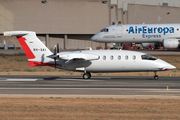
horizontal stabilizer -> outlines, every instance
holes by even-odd
[[[4,36],[23,36],[28,34],[28,32],[26,31],[6,31],[5,33],[4,31]]]

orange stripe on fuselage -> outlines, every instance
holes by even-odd
[[[25,41],[27,39],[23,38],[25,37],[17,36],[17,38],[25,53],[28,59],[33,59],[36,57],[34,55]]]

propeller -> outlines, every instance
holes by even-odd
[[[57,53],[59,53],[59,43],[57,43]]]
[[[56,63],[57,57],[58,59],[57,53],[59,53],[59,43],[57,43],[57,48],[55,44],[54,51],[54,55],[55,55],[54,59],[55,65],[55,70],[56,68]]]

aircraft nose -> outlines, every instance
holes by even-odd
[[[172,65],[168,65],[168,66],[163,67],[162,70],[169,70],[176,69],[176,67]]]
[[[96,41],[98,37],[97,36],[96,34],[92,37],[91,38],[92,41]]]
[[[163,66],[162,70],[169,70],[176,69],[176,67],[162,60],[158,60],[162,63],[160,64],[163,64],[164,68]]]
[[[176,69],[176,67],[162,60],[158,59],[158,61],[161,65],[161,70],[169,70]]]

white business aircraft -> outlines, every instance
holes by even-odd
[[[171,49],[180,48],[180,24],[127,24],[125,25],[120,24],[116,25],[112,25],[107,27],[103,29],[92,37],[91,40],[98,42],[117,43],[158,43],[156,42],[162,43],[164,48],[167,49]]]
[[[172,65],[162,60],[152,56],[144,53],[131,51],[121,50],[85,50],[66,52],[60,52],[60,54],[58,49],[53,53],[38,39],[35,32],[25,31],[10,31],[8,32],[4,32],[4,36],[17,36],[17,38],[23,49],[28,59],[29,65],[30,66],[47,66],[56,67],[60,69],[63,69],[71,71],[75,71],[84,72],[83,77],[85,79],[89,79],[91,76],[91,72],[97,73],[100,72],[134,72],[147,71],[151,71],[155,72],[155,74],[154,79],[158,79],[158,76],[156,75],[156,71],[162,71],[174,69],[177,68]]]

